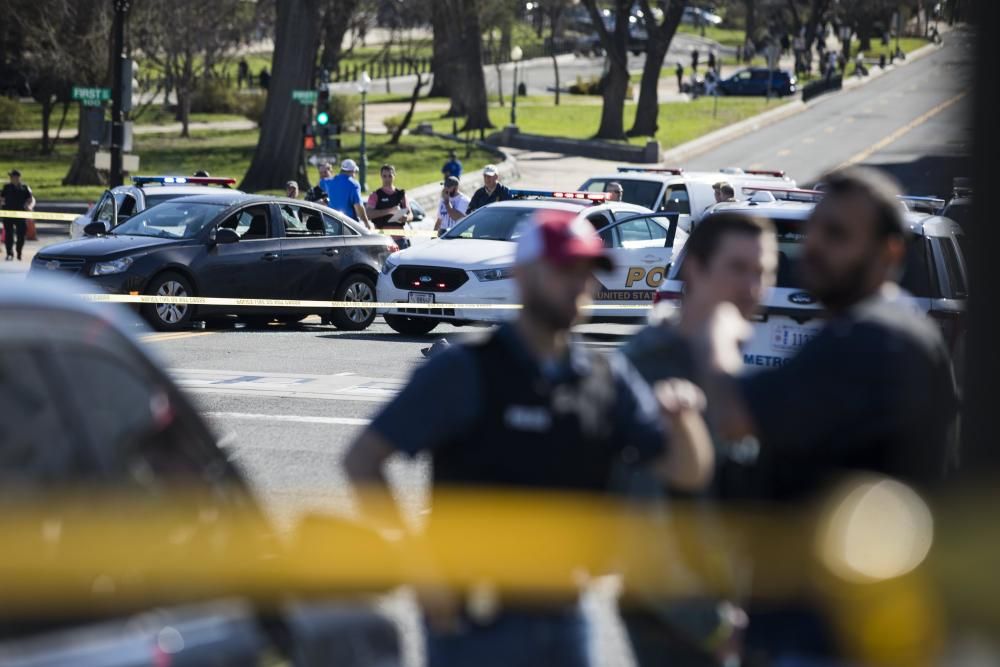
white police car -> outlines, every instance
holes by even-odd
[[[782,171],[727,168],[716,171],[687,171],[682,168],[650,167],[618,167],[618,173],[591,177],[578,188],[586,192],[604,192],[610,182],[620,183],[623,189],[623,200],[657,211],[679,215],[679,227],[688,232],[716,202],[712,186],[722,180],[733,186],[737,199],[747,199],[748,186],[771,185],[775,187],[796,188],[796,183]]]
[[[387,324],[399,333],[416,336],[428,333],[441,322],[456,324],[493,323],[510,319],[517,314],[513,309],[463,309],[460,304],[517,304],[518,298],[512,276],[519,225],[529,220],[540,209],[561,210],[584,215],[600,233],[617,266],[614,272],[596,274],[601,283],[598,303],[614,303],[636,299],[652,300],[654,289],[665,277],[675,239],[676,225],[670,226],[670,217],[633,204],[607,201],[607,194],[526,190],[512,190],[513,200],[490,204],[469,214],[441,238],[394,253],[385,263],[377,285],[378,302],[397,302],[400,307],[380,310]],[[644,319],[645,310],[625,310],[602,314]],[[447,304],[440,308],[412,308],[410,304],[437,304]]]
[[[823,327],[823,309],[816,299],[802,288],[797,273],[804,224],[822,193],[814,190],[774,190],[768,189],[753,195],[750,202],[720,204],[717,210],[750,214],[771,220],[777,229],[779,257],[776,284],[762,300],[760,312],[755,319],[753,335],[743,348],[744,364],[749,367],[771,367],[783,365]],[[960,226],[948,218],[908,210],[904,217],[912,234],[900,283],[916,307],[929,315],[941,328],[954,360],[959,358],[964,347],[965,309],[968,292],[966,267],[962,249],[964,238]],[[656,295],[656,302],[666,301],[679,305],[683,292],[683,283],[678,276],[684,259],[681,255]]]
[[[106,231],[144,210],[166,201],[186,196],[208,194],[205,187],[215,185],[231,189],[236,183],[236,179],[219,177],[149,176],[134,176],[130,185],[122,185],[106,191],[94,206],[71,222],[69,231],[71,239],[81,238],[85,236],[85,227],[93,222],[103,222]]]

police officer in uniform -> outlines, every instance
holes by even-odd
[[[9,172],[10,182],[4,186],[0,194],[0,207],[5,210],[22,211],[32,211],[35,205],[35,199],[29,186],[21,182],[21,172],[15,169]],[[26,235],[27,223],[24,218],[3,218],[6,253],[6,261],[14,260],[15,242],[15,232],[16,234],[16,256],[18,260],[22,260],[22,253]]]
[[[403,229],[406,222],[412,221],[412,213],[409,209],[405,191],[395,187],[394,182],[396,171],[393,165],[384,164],[380,171],[382,186],[378,189],[372,192],[367,201],[366,211],[370,220],[377,229]]]
[[[515,322],[502,325],[482,341],[454,345],[430,359],[352,445],[344,462],[349,479],[388,499],[384,465],[392,454],[431,454],[435,492],[444,487],[603,492],[612,490],[612,480],[623,467],[649,470],[674,487],[693,491],[707,484],[713,463],[711,444],[697,408],[697,391],[679,380],[650,389],[622,355],[602,355],[572,338],[571,329],[594,290],[593,269],[611,264],[591,224],[563,211],[543,211],[526,227],[518,242],[514,272],[523,305]],[[429,667],[457,665],[499,666],[541,664],[580,667],[588,665],[586,627],[576,600],[548,607],[506,605],[491,615],[482,615],[473,595],[468,605],[424,605],[428,621],[427,651]],[[362,509],[371,519],[398,520],[371,511],[385,506],[365,495]]]

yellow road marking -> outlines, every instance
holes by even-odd
[[[778,157],[784,157],[789,155],[793,152],[789,149],[785,148],[778,151],[777,154]]]
[[[864,161],[873,154],[895,142],[913,130],[961,100],[968,92],[964,91],[936,106],[892,133],[870,147],[852,157],[837,168],[843,168]]]
[[[169,332],[158,334],[153,334],[141,337],[143,341],[151,343],[156,342],[164,342],[203,336],[212,335],[217,332],[205,331],[191,331],[189,332]]]

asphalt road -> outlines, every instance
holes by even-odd
[[[245,470],[276,520],[287,526],[309,511],[351,514],[353,506],[340,462],[347,445],[423,360],[420,350],[438,337],[462,335],[462,330],[443,325],[427,339],[400,337],[379,321],[366,332],[346,333],[317,323],[291,328],[276,325],[260,331],[233,327],[146,336],[149,345],[194,398],[237,463]],[[831,96],[799,114],[703,154],[686,166],[712,168],[727,165],[778,166],[805,182],[849,160],[886,166],[901,177],[912,192],[943,192],[950,188],[950,176],[964,174],[961,155],[970,140],[967,118],[971,75],[960,66],[970,59],[967,36],[954,32],[944,47],[920,61],[892,71],[862,87]],[[587,608],[597,623],[592,645],[602,664],[625,665],[632,663],[606,593],[588,596]],[[389,474],[394,490],[412,521],[419,522],[426,510],[428,471],[427,461],[393,460]],[[408,665],[422,664],[414,609],[404,593],[385,603],[404,628]],[[632,329],[620,326],[585,327],[587,344],[600,349],[614,349]],[[441,405],[462,399],[448,387],[440,387]],[[559,170],[558,159],[545,163],[547,170]]]

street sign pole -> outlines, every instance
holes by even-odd
[[[110,187],[116,187],[122,185],[124,180],[122,155],[124,139],[123,88],[124,67],[128,61],[124,52],[124,24],[130,5],[130,0],[114,0],[114,19],[112,39],[113,68],[112,77],[112,109],[110,150],[111,158],[109,181]],[[128,83],[131,85],[131,75]]]

